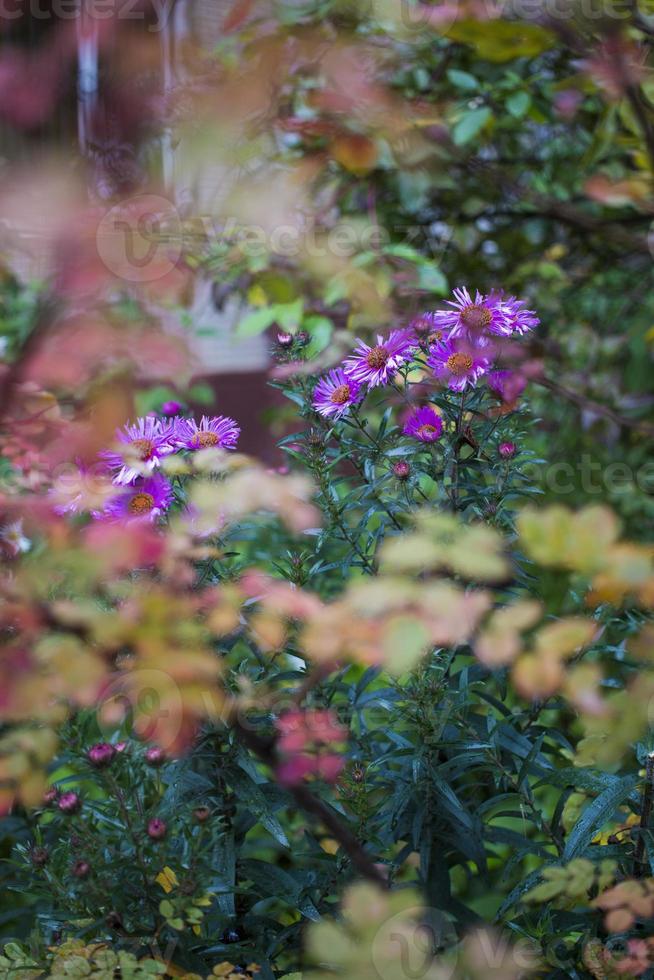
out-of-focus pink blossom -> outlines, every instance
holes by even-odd
[[[277,771],[278,778],[284,785],[295,785],[310,776],[321,778],[329,782],[335,782],[344,765],[342,756],[326,749],[334,743],[344,743],[347,738],[347,731],[338,721],[334,713],[328,710],[313,710],[309,711],[293,710],[281,716],[275,724],[279,733],[278,747],[282,760]]]

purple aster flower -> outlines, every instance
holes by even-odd
[[[526,385],[526,379],[521,375],[509,370],[498,370],[490,373],[487,378],[487,384],[491,391],[503,401],[510,403],[515,402],[525,389]]]
[[[443,428],[442,419],[432,406],[424,406],[416,410],[409,418],[405,424],[403,430],[404,434],[423,442],[429,443],[437,441],[441,436]]]
[[[344,362],[345,373],[356,382],[373,387],[386,384],[390,381],[402,364],[409,360],[417,344],[417,337],[409,330],[393,330],[385,340],[380,334],[377,338],[377,343],[373,348],[360,339],[354,354]]]
[[[534,311],[525,308],[526,306],[525,302],[512,296],[501,300],[501,309],[507,325],[508,333],[523,335],[539,325],[540,321]]]
[[[235,449],[240,433],[240,427],[234,420],[228,417],[220,416],[213,417],[203,416],[199,424],[193,419],[182,419],[177,422],[174,433],[174,440],[176,445],[181,448],[194,451],[208,448]]]
[[[112,480],[115,484],[126,485],[151,472],[158,466],[162,458],[175,451],[171,439],[173,430],[171,424],[151,416],[138,418],[135,424],[128,424],[116,432],[117,442],[122,445],[115,450],[104,451],[99,454],[107,463],[110,468],[119,470]]]
[[[487,352],[467,339],[454,337],[433,346],[430,352],[427,362],[434,372],[436,378],[440,381],[447,384],[452,390],[463,391],[469,385],[474,385],[481,376],[485,374],[491,364]]]
[[[146,520],[153,521],[163,513],[170,505],[173,499],[173,493],[171,485],[162,475],[158,473],[144,479],[140,479],[135,483],[125,488],[123,492],[109,501],[102,513],[94,513],[94,517],[107,518],[130,522],[136,520]]]
[[[476,290],[474,301],[466,287],[453,290],[454,300],[446,301],[452,309],[436,311],[433,315],[435,327],[443,330],[450,336],[462,336],[468,335],[477,336],[485,332],[506,336],[511,333],[499,294],[485,295]]]
[[[324,417],[330,417],[339,418],[348,412],[352,405],[360,399],[361,384],[353,378],[346,375],[343,369],[339,368],[329,372],[325,377],[321,378],[315,388],[313,402],[314,409]]]

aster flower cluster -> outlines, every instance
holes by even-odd
[[[210,417],[204,415],[198,423],[195,419],[178,416],[171,419],[162,419],[153,415],[139,418],[134,424],[128,424],[116,432],[115,446],[99,454],[103,471],[109,476],[117,492],[104,501],[101,509],[91,511],[95,518],[122,522],[143,521],[156,521],[174,502],[173,486],[161,471],[162,461],[174,454],[197,451],[209,448],[232,450],[236,448],[240,432],[238,424],[230,418],[222,416]],[[61,512],[81,509],[81,496],[61,504],[56,508]]]
[[[380,335],[372,346],[359,339],[353,354],[319,381],[314,391],[313,406],[318,413],[333,420],[340,419],[363,400],[367,390],[391,383],[402,367],[411,365],[418,351],[427,352],[426,363],[436,381],[453,391],[462,392],[485,376],[490,390],[504,401],[514,401],[524,389],[524,380],[511,371],[494,370],[498,345],[505,339],[522,336],[538,326],[540,320],[520,299],[497,292],[472,294],[465,288],[457,288],[443,310],[423,313],[412,322],[408,329],[394,330],[385,338]],[[436,441],[442,433],[442,420],[433,407],[425,406],[416,410],[404,426],[404,434],[426,443]]]

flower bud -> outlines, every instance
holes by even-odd
[[[148,748],[145,753],[145,762],[150,766],[156,768],[162,766],[166,761],[166,756],[163,750],[159,746],[153,745]]]
[[[182,410],[182,405],[178,402],[174,400],[170,400],[163,403],[160,410],[161,414],[168,417],[173,417],[179,414]]]
[[[395,477],[401,480],[407,480],[411,472],[411,468],[409,463],[403,460],[400,460],[393,465],[393,473]]]
[[[49,806],[57,801],[58,795],[58,791],[54,786],[46,790],[43,796],[43,803],[45,806]]]
[[[207,806],[203,806],[196,808],[193,812],[193,816],[196,821],[201,824],[205,823],[209,819],[210,815],[210,810]]]
[[[147,835],[154,840],[161,840],[166,836],[167,830],[167,826],[165,822],[158,818],[152,818],[147,825]]]
[[[61,795],[58,801],[58,808],[64,813],[69,815],[75,813],[80,809],[82,804],[79,795],[72,790]]]
[[[108,743],[97,743],[90,748],[87,753],[87,760],[97,769],[105,768],[110,765],[116,753],[115,748]]]
[[[117,930],[122,930],[123,926],[122,918],[119,912],[112,910],[107,914],[106,919],[107,926],[112,929]]]
[[[49,856],[49,852],[47,848],[40,846],[35,846],[30,852],[30,858],[34,866],[39,867],[43,867],[48,862]]]
[[[502,442],[499,447],[499,453],[501,457],[505,459],[509,459],[516,455],[517,447],[515,443],[511,442]]]
[[[294,339],[292,334],[283,332],[277,333],[277,343],[280,348],[286,349],[291,347]]]
[[[423,314],[415,318],[410,325],[414,332],[419,336],[428,336],[432,331],[434,326],[433,315]]]
[[[77,860],[72,867],[72,873],[74,877],[82,879],[86,878],[90,874],[91,868],[90,864],[83,860]]]
[[[361,765],[355,764],[352,769],[351,773],[353,781],[356,783],[362,783],[365,779],[365,771]]]

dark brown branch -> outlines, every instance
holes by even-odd
[[[383,888],[388,888],[388,880],[384,873],[364,850],[360,842],[336,812],[311,792],[307,786],[299,784],[288,788],[300,808],[320,821],[340,844],[349,857],[353,865],[363,877]],[[275,769],[278,763],[274,740],[265,740],[236,720],[231,724],[242,743],[258,757],[260,761]]]
[[[654,437],[654,425],[622,415],[609,407],[575,392],[546,377],[542,376],[532,379],[536,383],[554,392],[574,404],[595,414],[608,419],[618,425],[634,429]]]

